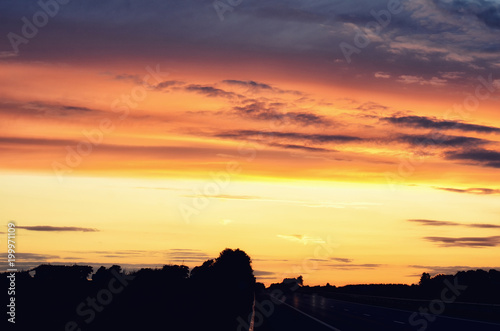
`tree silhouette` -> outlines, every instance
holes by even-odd
[[[253,286],[255,282],[255,279],[251,265],[251,259],[245,252],[239,249],[234,250],[230,249],[225,249],[220,254],[213,265],[214,271],[219,280],[227,284],[231,284],[235,286],[239,289],[247,288]]]
[[[203,313],[200,321],[212,320],[218,329],[231,330],[237,329],[235,324],[238,316],[247,316],[251,310],[253,300],[255,284],[255,279],[251,265],[251,259],[245,252],[239,249],[224,249],[215,260],[207,260],[199,267],[194,268],[191,272],[191,279],[193,282],[193,288],[198,298],[194,309]],[[196,327],[206,328],[203,322]]]
[[[16,273],[16,299],[18,312],[15,326],[23,330],[37,329],[48,330],[144,330],[155,329],[161,326],[167,329],[176,329],[180,326],[185,330],[213,329],[223,331],[236,330],[238,316],[248,316],[251,311],[254,297],[255,282],[250,257],[240,249],[224,249],[217,258],[208,260],[190,272],[186,265],[166,265],[158,269],[145,268],[126,274],[118,264],[107,268],[101,265],[89,280],[93,270],[91,266],[83,266],[41,265],[29,271]],[[9,281],[9,273],[3,273],[0,278],[4,288],[8,288]]]
[[[214,258],[206,261],[200,266],[195,267],[191,270],[190,274],[190,278],[194,280],[201,280],[201,279],[209,277],[214,263],[215,262]]]
[[[419,282],[419,285],[424,286],[430,281],[431,277],[429,273],[423,272]]]
[[[92,272],[93,268],[90,266],[81,266],[75,265],[71,266],[55,265],[41,265],[33,269],[35,272],[35,279],[43,281],[48,281],[69,283],[85,281]]]

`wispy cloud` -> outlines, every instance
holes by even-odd
[[[226,91],[215,87],[213,86],[207,85],[191,84],[185,87],[186,92],[187,91],[196,92],[205,95],[209,97],[219,97],[228,98],[230,99],[238,97],[240,98],[244,98],[244,97],[233,92]]]
[[[406,84],[431,85],[429,86],[445,86],[447,82],[447,80],[441,78],[435,77],[433,77],[429,79],[424,78],[420,76],[405,75],[401,75],[397,81]]]
[[[363,139],[358,137],[339,135],[322,135],[308,134],[289,132],[274,132],[264,131],[242,130],[242,131],[218,133],[214,135],[219,138],[238,140],[250,140],[272,147],[277,147],[285,149],[300,150],[312,152],[335,152],[336,150],[332,149],[315,146],[315,145],[337,142],[338,143],[343,143],[359,141]]]
[[[36,231],[55,232],[97,232],[100,230],[93,228],[76,227],[66,226],[61,227],[55,226],[47,226],[43,225],[45,226],[16,226],[16,228],[21,229],[23,229],[31,231]]]
[[[279,238],[294,242],[300,243],[305,245],[310,244],[321,244],[326,242],[322,239],[318,237],[313,237],[305,235],[301,235],[295,234],[297,235],[277,235]]]
[[[260,270],[255,270],[254,269],[253,274],[258,277],[269,276],[275,275],[277,273],[273,272]]]
[[[480,149],[471,149],[473,150],[461,151],[451,151],[446,153],[446,159],[451,160],[458,160],[471,161],[475,162],[475,165],[479,165],[487,167],[500,168],[500,152],[492,150]]]
[[[380,78],[387,79],[391,78],[391,75],[387,73],[381,72],[376,72],[374,75],[375,78]]]
[[[171,249],[166,252],[166,258],[168,262],[182,263],[187,262],[202,262],[211,258],[209,255],[200,250],[194,249]]]
[[[103,111],[99,110],[76,104],[67,103],[36,101],[28,101],[24,102],[14,101],[2,101],[0,104],[0,113],[6,114],[34,116],[38,118],[54,118],[58,117],[61,118],[81,116],[98,115],[103,113]]]
[[[303,95],[303,93],[299,91],[293,90],[284,90],[270,85],[265,83],[257,82],[250,80],[246,81],[238,80],[224,80],[223,83],[234,86],[245,87],[254,92],[272,92],[276,93],[283,94],[287,93],[299,96]]]
[[[0,59],[5,58],[17,57],[19,54],[19,52],[9,51],[1,51],[0,54]]]
[[[429,226],[453,226],[462,225],[460,224],[455,222],[443,221],[432,220],[418,219],[410,219],[409,222],[420,223],[418,224]]]
[[[378,103],[373,102],[369,101],[371,102],[365,102],[352,109],[364,111],[379,110],[388,110],[389,108],[389,107],[382,105]]]
[[[109,258],[128,259],[131,257],[139,257],[144,256],[153,257],[161,262],[159,263],[180,263],[184,262],[188,263],[195,262],[202,262],[210,258],[209,254],[197,249],[185,249],[151,250],[131,250],[109,251],[102,251],[80,252],[81,254],[88,253],[96,254],[100,256]]]
[[[495,247],[500,245],[500,236],[491,236],[489,237],[424,237],[424,239],[430,241],[439,245],[443,247],[467,247],[474,248]]]
[[[500,189],[482,188],[472,188],[462,189],[452,188],[438,187],[434,187],[435,189],[442,190],[450,192],[459,193],[464,193],[480,195],[496,195],[500,194]]]
[[[254,89],[265,90],[272,90],[273,88],[269,85],[264,83],[260,83],[253,81],[229,80],[224,80],[223,82],[230,85],[234,85],[238,86],[249,87]]]
[[[344,258],[333,257],[326,259],[318,259],[320,258],[310,259],[313,261],[320,261],[322,262],[333,261],[345,263],[350,263],[354,260],[348,258]]]
[[[184,197],[204,197],[217,199],[232,200],[267,200],[267,199],[257,196],[237,195],[224,194],[221,194],[217,195],[212,195],[208,196],[200,195],[184,195]]]
[[[358,269],[371,269],[378,268],[384,266],[383,264],[373,263],[351,263],[355,260],[341,257],[332,257],[324,259],[311,259],[312,261],[327,262],[321,266],[345,270]],[[341,262],[339,263],[328,263],[333,261],[336,262]]]
[[[185,85],[185,82],[173,80],[168,80],[170,81],[165,81],[161,82],[154,86],[155,89],[160,90],[161,90],[172,87],[179,87]],[[139,83],[142,84],[142,83],[143,82]]]
[[[160,190],[177,191],[186,191],[186,189],[175,188],[169,187],[152,187],[142,186],[138,186],[136,187],[132,187],[135,189],[143,189],[156,190]]]
[[[266,131],[244,130],[239,131],[235,131],[219,133],[215,135],[217,137],[226,138],[247,139],[251,137],[263,138],[267,139],[272,138],[279,138],[294,141],[303,141],[320,144],[327,143],[341,143],[358,142],[363,141],[363,138],[355,136],[326,134],[308,134],[296,132],[288,132]]]
[[[373,138],[349,135],[331,134],[313,134],[294,132],[261,131],[251,130],[241,130],[239,131],[233,131],[217,133],[213,135],[219,138],[241,140],[253,140],[268,145],[276,145],[284,147],[291,146],[298,148],[321,151],[336,151],[317,147],[318,145],[333,144],[337,145],[342,144],[370,143],[385,144],[389,146],[395,143],[405,143],[413,146],[442,148],[453,147],[475,147],[491,143],[492,141],[473,137],[429,134],[400,134],[393,136]],[[367,105],[363,104],[357,108],[362,107],[366,107],[366,109],[372,109],[378,106]],[[285,142],[294,142],[294,144],[288,144]],[[280,141],[280,143],[272,142],[273,141]],[[296,145],[300,143],[303,145]]]
[[[326,266],[338,269],[346,270],[357,269],[373,269],[378,268],[384,266],[383,264],[373,264],[369,263],[365,264],[360,264],[342,263],[338,263],[334,264],[330,264],[326,265]]]
[[[333,257],[335,258],[330,258],[330,260],[336,261],[338,262],[349,263],[353,261],[352,259],[344,258],[337,258]]]
[[[150,254],[158,254],[158,251],[154,251],[136,250],[121,250],[119,251],[88,251],[90,252],[85,251],[81,251],[75,252],[83,254],[87,253],[91,253],[101,255],[108,254],[112,254],[118,256],[122,256],[126,257],[131,256],[136,256]],[[75,253],[73,250],[72,254],[73,253]]]
[[[457,136],[429,134],[425,135],[411,134],[401,134],[395,139],[398,141],[407,143],[415,146],[428,147],[473,147],[490,143],[492,142],[484,139],[462,136]]]
[[[460,226],[476,228],[500,228],[500,225],[495,224],[477,223],[462,223],[446,221],[431,220],[421,219],[411,219],[407,221],[411,222],[418,223],[425,226]]]
[[[48,139],[40,138],[18,137],[8,137],[2,136],[0,139],[0,144],[11,145],[19,145],[50,146],[63,146],[70,145],[76,141],[61,139]]]
[[[326,125],[331,124],[331,121],[324,116],[316,114],[310,111],[300,110],[284,111],[279,108],[283,108],[283,105],[273,105],[275,104],[259,101],[251,101],[253,102],[239,105],[232,108],[234,114],[256,120],[273,121],[280,121],[307,126],[320,125]]]
[[[41,262],[49,260],[60,259],[60,256],[56,255],[46,254],[35,253],[23,252],[19,252],[17,253],[16,254],[16,259],[20,261],[39,261]],[[7,255],[5,254],[1,256],[0,257],[0,262],[6,262],[7,260]]]
[[[87,107],[81,106],[72,105],[56,104],[50,104],[39,102],[33,102],[27,105],[31,108],[33,108],[43,112],[55,114],[60,115],[66,115],[70,113],[74,113],[89,112],[95,111],[95,110]]]
[[[324,149],[326,148],[313,147],[301,145],[292,144],[272,143],[267,143],[268,146],[294,150],[299,150],[311,152],[332,152],[335,150]]]
[[[440,119],[423,116],[394,116],[390,117],[385,117],[380,120],[387,122],[397,125],[418,128],[431,129],[450,130],[457,130],[473,132],[484,133],[500,133],[500,128],[491,126],[480,125],[460,122],[461,121],[440,120]]]

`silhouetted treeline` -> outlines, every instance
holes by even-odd
[[[291,294],[300,289],[303,285],[303,276],[299,276],[296,278],[286,278],[280,283],[274,283],[270,285],[268,289],[273,290],[278,290],[285,295],[287,295]],[[317,288],[321,288],[318,286],[314,287]]]
[[[101,267],[92,275],[93,269],[89,266],[77,266],[41,265],[29,271],[16,273],[16,308],[15,329],[24,330],[150,330],[154,329],[177,330],[236,330],[238,316],[248,316],[252,309],[255,283],[250,257],[244,251],[227,249],[220,253],[218,258],[204,262],[202,266],[196,267],[190,272],[189,267],[182,265],[166,265],[160,269],[143,269],[126,274],[118,264],[108,268]],[[1,278],[3,290],[8,288],[10,273],[3,273]],[[2,323],[12,326],[4,317]]]
[[[432,278],[429,273],[423,273],[418,284],[409,285],[401,284],[372,284],[348,285],[340,287],[332,286],[301,287],[300,291],[305,292],[325,292],[345,294],[365,295],[387,297],[414,299],[430,299],[439,298],[445,288],[458,288],[457,291],[456,301],[462,302],[485,303],[490,303],[500,304],[500,272],[493,269],[487,271],[479,269],[477,270],[461,271],[453,275],[438,274]],[[284,285],[275,284],[277,286],[283,288]]]

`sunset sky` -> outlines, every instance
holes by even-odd
[[[417,283],[422,272],[453,273],[458,270],[500,268],[500,3],[490,0],[390,0],[320,1],[228,0],[138,1],[97,0],[48,2],[45,10],[35,1],[0,1],[0,230],[4,244],[9,220],[17,223],[17,266],[27,268],[43,263],[107,265],[116,263],[127,269],[183,263],[193,268],[227,248],[241,248],[251,257],[257,279],[267,284],[302,274],[307,285],[366,283]],[[6,256],[0,257],[4,270]]]

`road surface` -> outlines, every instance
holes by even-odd
[[[411,323],[409,318],[416,312],[349,302],[327,298],[317,295],[309,295],[296,293],[291,295],[282,302],[273,300],[267,295],[257,297],[254,331],[276,331],[281,330],[292,331],[296,330],[317,331],[410,331],[445,331],[449,330],[458,331],[464,330],[471,331],[500,331],[500,324],[489,323],[464,319],[441,316],[437,316],[432,322],[421,316],[416,316]],[[428,315],[430,320],[435,316]]]

